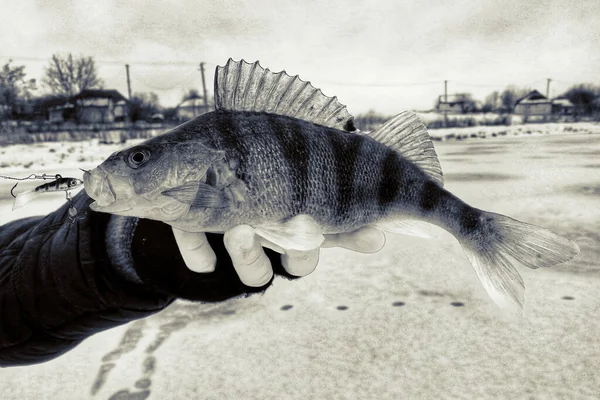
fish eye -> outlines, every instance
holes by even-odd
[[[74,179],[73,179],[69,181],[69,186],[75,186],[77,185],[77,181]]]
[[[150,155],[149,151],[145,149],[137,149],[139,150],[132,151],[129,155],[127,159],[127,164],[132,168],[137,168],[144,164],[149,159]]]

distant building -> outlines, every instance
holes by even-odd
[[[125,97],[116,90],[86,89],[71,99],[77,110],[77,121],[83,123],[107,123],[128,121],[129,117],[129,109],[128,102]]]
[[[205,105],[203,98],[199,97],[195,97],[184,101],[176,107],[176,118],[181,121],[184,120],[188,120],[200,115],[204,114],[210,111],[210,106]]]
[[[72,103],[66,102],[58,105],[51,106],[47,109],[48,121],[55,123],[63,122],[67,120],[73,120],[75,115],[75,107]]]
[[[592,102],[593,113],[600,114],[600,96],[597,96]]]
[[[514,112],[526,117],[531,116],[549,116],[552,112],[552,101],[538,91],[534,90],[516,102]]]
[[[575,109],[575,105],[568,99],[563,97],[559,97],[552,100],[552,115],[574,115]]]
[[[151,122],[154,123],[163,123],[165,120],[165,116],[161,113],[156,113],[152,115],[151,116]]]
[[[68,120],[74,119],[74,104],[65,96],[52,96],[43,98],[35,105],[37,117],[55,123],[59,123]]]
[[[476,108],[476,104],[470,96],[465,94],[457,94],[453,95],[440,95],[438,99],[437,108],[437,112],[462,113],[466,113],[474,111]]]
[[[47,120],[54,123],[60,123],[68,120],[83,123],[107,123],[129,121],[129,105],[125,97],[115,90],[87,89],[77,95],[70,98],[62,97],[56,97],[43,100],[39,107],[41,115]]]

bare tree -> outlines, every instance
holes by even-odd
[[[98,75],[96,64],[93,57],[87,57],[81,56],[75,59],[70,52],[68,55],[53,54],[49,64],[45,71],[45,75],[42,82],[55,94],[62,94],[70,97],[77,94],[86,89],[99,88],[104,84]]]
[[[130,101],[130,117],[133,122],[140,120],[146,120],[150,119],[152,115],[159,112],[161,108],[158,96],[152,92],[147,93],[135,93]]]
[[[513,85],[509,85],[501,94],[500,97],[503,109],[509,112],[513,112],[517,101],[525,96],[532,91],[530,88],[519,88]]]
[[[486,112],[495,111],[499,109],[501,104],[500,99],[500,94],[498,91],[494,91],[486,96],[482,111]]]
[[[182,102],[191,99],[202,98],[202,97],[197,89],[188,89],[185,93],[182,98]]]
[[[12,60],[9,60],[0,71],[0,119],[9,118],[17,118],[20,113],[18,109],[20,105],[30,98],[31,91],[36,89],[36,83],[35,79],[25,80],[26,75],[24,71],[25,66],[11,66]]]
[[[591,114],[596,106],[595,100],[600,97],[600,86],[589,84],[579,84],[571,87],[568,91],[563,94],[563,96],[569,99],[577,108],[579,112],[586,114]]]

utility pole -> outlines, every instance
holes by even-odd
[[[447,93],[447,80],[444,80],[444,97],[445,107],[447,107],[448,98]],[[444,127],[447,127],[448,125],[448,118],[447,116],[448,112],[445,108],[444,115]]]
[[[547,78],[547,84],[546,97],[549,98],[550,89],[550,85],[551,79],[549,78]]]
[[[130,76],[129,71],[129,64],[127,64],[125,65],[126,69],[127,82],[128,92],[128,98],[130,101],[132,97],[131,92]]]
[[[204,66],[205,63],[203,62],[200,63],[200,68],[202,79],[203,91],[203,95],[204,101],[205,111],[208,111],[208,103],[206,87],[205,79]]]
[[[446,102],[448,101],[447,94],[447,82],[449,81],[445,80],[444,83],[444,101]]]

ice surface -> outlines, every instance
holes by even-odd
[[[600,135],[577,133],[566,135],[531,135],[467,141],[435,142],[446,179],[446,188],[472,205],[552,229],[576,241],[582,249],[578,258],[558,267],[536,271],[520,268],[526,284],[526,316],[520,323],[503,318],[483,290],[457,242],[440,229],[435,240],[389,235],[386,247],[376,255],[357,254],[338,249],[323,250],[318,268],[310,276],[291,282],[279,278],[265,294],[214,305],[179,302],[158,315],[93,336],[76,349],[51,362],[35,366],[0,370],[0,399],[105,399],[164,398],[231,399],[318,399],[341,398],[376,399],[501,398],[600,398],[600,295]],[[91,168],[120,146],[102,146],[92,142],[0,147],[0,162],[12,164],[0,169],[0,174],[62,173],[80,177],[77,167]],[[26,207],[11,213],[10,183],[0,182],[0,223],[28,215],[50,212],[64,201],[62,195],[41,196]],[[26,169],[22,165],[42,158],[46,164],[41,169],[35,164]],[[63,152],[63,164],[56,161]]]

